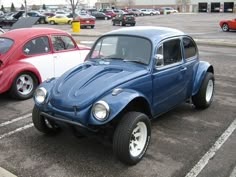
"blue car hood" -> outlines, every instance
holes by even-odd
[[[51,91],[50,101],[53,105],[62,109],[71,109],[76,106],[81,109],[90,105],[100,97],[104,96],[104,94],[110,92],[114,88],[118,86],[131,80],[144,75],[148,73],[148,70],[142,66],[142,67],[134,64],[118,62],[114,65],[110,64],[98,64],[90,62],[83,64],[59,77],[52,90]]]

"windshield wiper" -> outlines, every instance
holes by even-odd
[[[146,64],[142,62],[143,61],[135,60],[124,60],[122,61],[129,62],[133,62],[141,64]]]

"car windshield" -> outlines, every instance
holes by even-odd
[[[150,61],[151,51],[152,45],[151,47],[151,42],[147,39],[139,37],[133,36],[108,36],[101,38],[96,44],[96,45],[91,53],[91,59],[99,59],[118,60],[122,60],[126,62],[136,62],[148,65]]]
[[[14,42],[13,41],[13,40],[6,38],[0,38],[0,54],[4,54],[5,53],[10,49]]]

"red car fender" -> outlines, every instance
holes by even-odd
[[[29,72],[33,73],[36,77],[38,81],[38,83],[41,83],[42,81],[40,73],[38,71],[32,64],[25,62],[17,61],[19,62],[14,62],[14,64],[8,65],[1,70],[0,73],[0,94],[9,90],[10,89],[12,84],[14,80],[20,73],[25,72]]]

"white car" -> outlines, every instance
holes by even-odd
[[[155,15],[156,15],[156,12],[155,12],[150,9],[142,9],[141,8],[140,13],[141,16],[146,15],[152,15],[150,16]]]
[[[168,14],[173,13],[178,13],[178,10],[175,9],[171,7],[163,7],[164,13]]]

